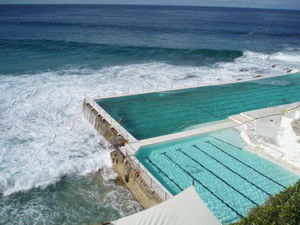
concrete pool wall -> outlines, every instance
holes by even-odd
[[[92,99],[84,99],[83,108],[84,115],[87,119],[100,134],[103,135],[114,148],[111,154],[114,169],[119,175],[119,177],[132,193],[134,196],[145,209],[153,206],[172,197],[173,196],[164,186],[160,184],[152,174],[147,171],[144,167],[135,157],[136,156],[130,154],[128,149],[132,149],[134,148],[130,145],[138,141],[97,104]]]
[[[83,111],[84,115],[87,119],[101,135],[103,135],[110,143],[114,145],[117,144],[123,144],[127,142],[133,142],[138,141],[113,118],[93,100],[91,99],[85,98],[87,99],[84,99],[83,107]]]

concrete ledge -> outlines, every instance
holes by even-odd
[[[133,145],[131,145],[136,147],[134,148],[138,148],[143,147],[149,145],[157,144],[165,142],[177,140],[195,136],[202,134],[211,132],[224,129],[233,127],[239,125],[239,124],[229,120],[223,120],[225,121],[221,121],[218,123],[211,125],[198,128],[184,131],[175,133],[173,134],[165,135],[152,138],[146,139],[141,140]]]

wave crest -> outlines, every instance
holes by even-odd
[[[95,69],[99,69],[105,66],[122,65],[137,63],[162,62],[174,65],[181,65],[200,66],[213,64],[219,62],[232,62],[237,58],[242,56],[244,52],[237,50],[194,49],[163,48],[155,47],[122,46],[75,42],[48,40],[8,40],[0,39],[0,47],[2,50],[0,53],[0,73],[5,74],[21,74],[25,71],[32,73],[39,73],[46,70],[61,69],[65,66],[76,66],[80,65]],[[21,59],[26,58],[26,62]]]

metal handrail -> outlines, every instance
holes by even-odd
[[[138,163],[130,157],[133,155],[128,154],[128,152],[126,146],[124,146],[125,150],[125,155],[132,167],[133,168],[138,172],[139,172],[145,181],[145,182],[149,184],[150,182],[150,188],[159,195],[160,195],[161,198],[164,198],[164,200],[170,199],[173,196],[171,196],[159,185],[154,185],[156,186],[152,185],[157,182],[152,178],[152,177],[148,175],[147,171],[146,171],[142,169],[139,160]],[[148,181],[148,183],[146,179],[144,178],[147,177]],[[161,192],[163,195],[163,196],[160,194]],[[132,146],[129,147],[133,148]]]

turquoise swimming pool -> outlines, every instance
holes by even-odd
[[[198,194],[218,219],[224,224],[228,224],[236,221],[240,218],[245,216],[252,207],[263,204],[270,196],[276,194],[285,189],[299,179],[298,176],[267,160],[245,150],[243,143],[238,132],[232,129],[228,129],[208,134],[194,137],[165,143],[142,148],[137,152],[136,156],[141,163],[173,194],[177,194],[194,183]]]
[[[179,132],[197,124],[219,120],[227,118],[232,115],[251,110],[295,102],[300,100],[300,73],[239,83],[211,86],[169,91],[110,98],[96,100],[96,102],[108,112],[113,118],[122,123],[123,127],[131,133],[136,139],[143,139]]]

